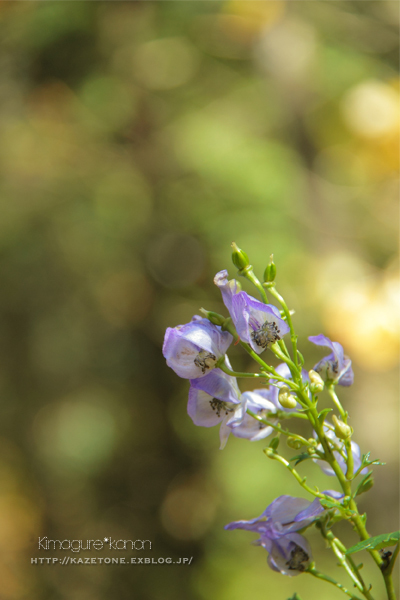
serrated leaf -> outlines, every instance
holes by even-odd
[[[374,484],[374,480],[372,476],[372,472],[368,472],[362,480],[358,486],[355,493],[355,496],[357,496],[368,491]]]
[[[368,540],[362,541],[348,549],[345,554],[350,554],[358,552],[364,550],[379,550],[387,547],[392,546],[398,543],[400,538],[400,531],[387,534],[382,534],[378,536],[373,537]]]
[[[296,461],[294,465],[295,466],[303,461],[311,458],[311,457],[307,452],[295,456],[291,458],[290,457],[290,462],[292,461]]]

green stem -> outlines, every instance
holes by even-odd
[[[271,351],[275,354],[275,356],[287,364],[291,372],[294,381],[297,382],[299,381],[299,370],[297,365],[283,352],[281,350],[278,344],[280,343],[275,343],[270,346]]]
[[[348,414],[344,410],[336,393],[334,389],[334,384],[330,384],[326,386],[329,394],[338,410],[340,415],[341,416],[344,423],[347,423]]]
[[[216,363],[216,367],[220,369],[227,374],[234,377],[241,378],[263,378],[268,380],[269,376],[265,373],[257,373],[239,372],[233,371],[227,367],[225,363],[221,362],[220,364]]]
[[[256,287],[260,294],[263,302],[268,305],[268,299],[264,288],[261,283],[255,275],[253,271],[252,265],[248,265],[248,266],[243,268],[238,271],[239,276],[243,276],[247,279]]]
[[[392,577],[392,573],[396,559],[399,553],[400,546],[400,542],[398,542],[393,553],[389,563],[387,567],[381,570],[382,571],[388,596],[388,600],[396,600],[396,596]]]
[[[345,496],[351,496],[351,484],[346,478],[334,456],[323,429],[323,425],[318,421],[318,413],[315,407],[310,401],[307,395],[303,392],[298,392],[298,395],[302,394],[304,402],[308,405],[309,409],[308,414],[311,423],[317,434],[319,440],[323,448],[325,456],[325,460],[330,464],[341,486]],[[357,505],[352,497],[349,503],[349,507],[353,512],[351,519],[358,533],[361,540],[367,540],[371,537],[368,533],[362,518],[359,514]],[[368,550],[376,564],[381,568],[382,563],[382,559],[376,550]]]
[[[346,459],[347,468],[346,473],[346,477],[349,481],[353,479],[354,467],[354,462],[353,455],[351,447],[351,443],[350,439],[345,440],[346,452],[347,456]]]
[[[277,425],[258,415],[249,409],[247,409],[247,413],[259,422],[271,427],[281,434],[292,437],[300,441],[304,445],[308,444],[307,440],[301,436],[297,434],[293,433],[288,430],[282,429],[281,424]]]
[[[324,574],[313,567],[310,567],[305,571],[317,578],[330,583],[342,591],[346,594],[353,600],[362,600],[357,596],[355,596],[352,592],[348,590],[340,583],[335,580],[329,576]]]
[[[321,530],[323,537],[327,540],[340,563],[345,569],[357,587],[367,600],[374,600],[366,586],[359,572],[357,567],[351,557],[346,557],[345,552],[346,552],[346,548],[340,540],[330,531],[326,532],[322,525]]]
[[[305,477],[301,477],[294,467],[291,466],[289,462],[280,455],[275,452],[272,448],[265,448],[264,453],[270,458],[276,460],[285,466],[292,474],[301,486],[308,492],[316,497],[324,499],[335,502],[332,497],[328,497],[324,494],[318,491],[313,489],[305,483],[306,479]],[[343,507],[337,502],[339,511]]]
[[[293,352],[293,359],[297,370],[300,375],[300,371],[298,362],[297,345],[297,337],[294,331],[293,325],[291,317],[290,312],[283,298],[277,291],[274,283],[265,284],[265,286],[269,292],[281,305],[285,314],[287,323],[290,329],[291,340],[292,344]]]
[[[241,346],[245,349],[248,353],[262,368],[264,370],[271,374],[275,380],[279,381],[284,382],[287,386],[296,391],[299,387],[291,380],[284,378],[277,373],[274,368],[270,366],[261,359],[258,354],[253,351],[249,344],[245,343],[247,342],[240,341]]]

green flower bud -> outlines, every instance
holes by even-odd
[[[279,402],[283,408],[286,408],[291,409],[296,407],[297,403],[296,399],[290,394],[290,389],[286,386],[282,386],[279,391],[278,398]]]
[[[217,313],[210,311],[205,310],[207,309],[201,308],[200,307],[199,311],[203,316],[207,318],[210,322],[216,325],[221,326],[225,323],[226,319],[224,316]]]
[[[331,417],[335,427],[335,435],[340,439],[341,439],[345,440],[351,436],[353,432],[352,428],[339,419],[334,415]]]
[[[316,371],[312,370],[310,370],[308,374],[309,374],[310,380],[310,388],[312,393],[316,393],[321,392],[324,388],[324,382],[320,376]]]
[[[233,264],[237,267],[239,271],[244,269],[250,265],[249,259],[246,253],[237,246],[235,242],[234,241],[231,245],[233,251],[232,252],[232,260]]]
[[[291,436],[290,435],[287,439],[287,444],[289,447],[297,450],[300,449],[303,444],[302,445],[301,441]]]
[[[274,262],[273,261],[273,256],[271,253],[270,260],[270,261],[265,270],[264,275],[264,282],[273,282],[276,276],[276,266]]]

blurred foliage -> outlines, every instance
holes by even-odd
[[[279,494],[303,495],[286,473],[262,454],[261,447],[233,438],[220,454],[217,431],[195,428],[186,414],[187,384],[166,367],[161,352],[164,328],[188,321],[200,306],[223,311],[221,299],[211,281],[216,271],[230,266],[230,244],[234,239],[248,254],[261,276],[272,251],[277,265],[279,288],[296,311],[295,320],[308,368],[321,356],[305,339],[322,331],[342,343],[355,362],[356,386],[343,394],[361,447],[389,464],[376,469],[376,487],[361,500],[372,535],[396,529],[398,494],[398,426],[396,394],[399,338],[397,247],[399,97],[397,3],[385,0],[322,2],[220,0],[152,2],[0,2],[0,130],[2,142],[0,149],[0,399],[0,567],[2,600],[100,600],[110,598],[217,600],[293,596],[295,588],[303,598],[340,599],[341,593],[304,576],[291,580],[267,569],[264,551],[251,545],[248,532],[223,532],[226,521],[257,516]],[[152,556],[195,556],[191,565],[85,566],[29,565],[40,535],[55,539],[95,539],[104,537],[152,540]],[[316,533],[309,534],[321,569],[338,570]],[[235,349],[233,363],[248,369],[246,359]],[[327,487],[332,483],[318,473],[316,484]],[[312,475],[312,465],[306,463],[301,472]]]

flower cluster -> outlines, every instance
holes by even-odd
[[[240,274],[258,289],[261,301],[246,293],[235,279],[229,280],[226,269],[217,273],[213,281],[221,292],[223,302],[229,313],[229,318],[201,309],[204,317],[194,316],[190,323],[167,329],[164,340],[163,353],[168,365],[181,377],[189,380],[188,413],[195,425],[206,427],[220,425],[220,448],[224,448],[230,435],[256,442],[276,433],[264,452],[268,457],[281,463],[296,479],[300,486],[316,498],[312,501],[286,495],[277,497],[258,518],[247,521],[236,521],[227,525],[225,529],[245,529],[260,535],[256,543],[268,551],[268,566],[284,575],[293,576],[306,572],[332,583],[353,597],[345,588],[316,570],[309,541],[302,535],[305,529],[317,521],[320,531],[365,598],[370,599],[369,591],[358,574],[358,567],[346,559],[346,549],[329,530],[338,519],[350,520],[362,540],[368,539],[364,518],[358,512],[355,497],[372,487],[373,481],[367,466],[373,464],[352,439],[353,429],[348,423],[349,414],[342,406],[335,390],[336,386],[350,386],[354,379],[351,360],[345,355],[341,345],[322,334],[308,337],[315,346],[328,348],[330,353],[317,362],[308,373],[303,367],[304,359],[297,347],[297,336],[294,331],[290,311],[275,287],[276,268],[272,256],[264,274],[263,285],[256,277],[246,254],[234,244],[232,259]],[[336,476],[343,492],[330,490],[320,493],[317,488],[311,488],[296,469],[297,464],[311,458],[327,476]],[[259,373],[241,373],[234,370],[226,353],[235,339],[258,365]],[[290,419],[291,423],[304,419],[311,425],[313,435],[307,438],[283,427],[282,422]],[[318,409],[318,395],[326,389],[339,415],[331,414],[332,424],[325,419],[331,408]],[[279,440],[285,435],[289,448],[302,449],[301,453],[288,460],[278,452]],[[238,383],[240,377],[254,378],[264,385],[251,391],[241,392]],[[362,473],[364,477],[356,490],[352,491],[352,481]],[[279,303],[281,310],[268,302],[267,291]],[[280,364],[273,367],[267,355],[276,357]],[[290,333],[291,353],[286,346],[284,337]],[[380,565],[380,556],[375,556],[375,562]]]

